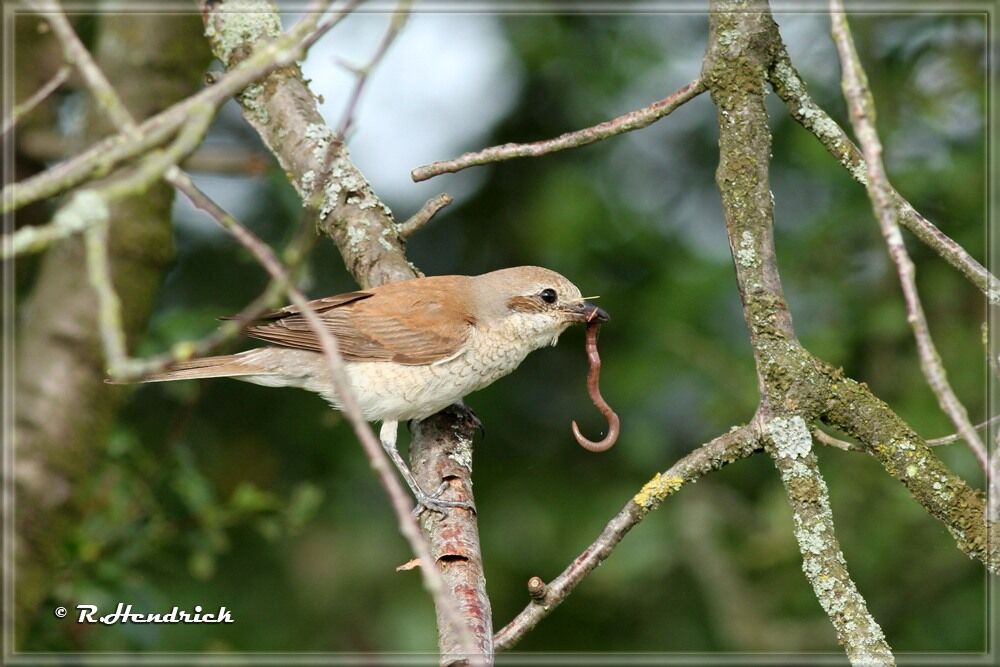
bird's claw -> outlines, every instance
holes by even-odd
[[[433,494],[429,494],[418,488],[414,490],[416,505],[413,511],[414,516],[418,517],[425,511],[430,511],[439,513],[444,515],[448,509],[464,509],[475,513],[476,509],[473,502],[445,500],[439,497],[449,485],[448,481],[443,481],[438,487]]]

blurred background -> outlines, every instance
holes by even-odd
[[[349,144],[354,159],[401,221],[442,190],[457,200],[409,242],[409,256],[426,274],[473,274],[520,264],[539,264],[567,275],[612,315],[601,336],[603,394],[622,416],[622,437],[614,449],[596,456],[575,445],[568,425],[578,418],[585,433],[598,433],[602,422],[587,397],[583,330],[568,330],[557,348],[536,352],[513,374],[466,400],[486,425],[476,448],[474,479],[487,581],[497,629],[525,606],[528,577],[553,578],[591,542],[608,520],[651,477],[702,443],[751,417],[757,404],[756,383],[714,180],[717,132],[714,107],[704,94],[648,129],[573,151],[479,168],[413,185],[409,169],[486,145],[541,139],[588,126],[662,98],[699,74],[708,20],[696,13],[589,15],[420,13],[420,5],[366,87]],[[416,572],[393,571],[411,557],[386,500],[347,424],[315,395],[222,379],[131,388],[83,484],[72,490],[81,516],[59,541],[47,597],[33,618],[24,648],[35,651],[434,651],[434,611]],[[758,454],[687,487],[633,530],[605,564],[519,645],[533,651],[838,651],[834,633],[804,577],[781,482],[768,458]],[[922,378],[898,285],[865,193],[770,94],[768,101],[774,137],[772,169],[778,259],[798,334],[812,352],[865,382],[925,437],[953,431]],[[984,262],[985,220],[986,23],[982,15],[852,15],[856,41],[875,93],[889,176],[915,207]],[[817,446],[846,562],[896,652],[985,651],[985,569],[959,552],[947,532],[868,456]],[[149,355],[215,330],[217,316],[236,313],[266,285],[265,273],[227,235],[178,197],[173,235],[176,253],[134,354]],[[930,326],[952,382],[976,423],[986,418],[982,294],[907,233]],[[206,145],[224,155],[264,155],[264,168],[236,174],[198,172],[198,183],[275,248],[289,242],[303,211],[294,192],[231,103],[221,114]],[[337,124],[354,77],[339,63],[364,64],[374,51],[390,19],[383,13],[359,13],[348,18],[312,51],[303,67],[331,125]],[[816,101],[847,127],[836,55],[823,14],[776,15],[789,50]],[[226,606],[237,621],[230,625],[155,625],[79,626],[52,617],[53,606],[87,603],[110,609],[121,600],[143,611]],[[303,283],[314,298],[354,288],[330,242],[319,241]],[[60,94],[51,134],[71,136],[85,120],[86,93],[70,88]],[[970,452],[959,442],[936,450],[956,472],[981,489],[981,475]],[[18,262],[17,296],[29,299],[38,263]],[[89,44],[100,34],[100,16],[73,18]]]

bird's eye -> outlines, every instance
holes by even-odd
[[[543,301],[549,304],[555,303],[557,299],[557,295],[555,290],[551,288],[547,288],[540,291],[540,296]]]

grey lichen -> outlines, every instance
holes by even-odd
[[[300,190],[302,194],[308,196],[312,192],[315,182],[316,172],[311,169],[303,173],[300,182]],[[302,206],[308,206],[308,201],[304,196]]]
[[[280,18],[274,5],[267,0],[229,0],[217,8],[214,18],[206,23],[205,35],[210,41],[217,57],[228,65],[234,54],[249,44],[258,44],[276,38],[282,31]]]
[[[320,219],[323,220],[342,203],[363,211],[377,208],[391,220],[392,216],[391,212],[375,194],[370,184],[351,162],[349,150],[341,144],[330,159],[328,179],[323,194],[323,200],[320,206]],[[313,145],[312,156],[315,163],[320,166],[324,166],[327,160],[327,151],[335,136],[333,131],[326,125],[315,123],[307,125],[305,136]],[[310,191],[315,185],[315,174],[309,181]]]
[[[852,177],[859,183],[863,185],[868,185],[868,180],[867,167],[863,160],[858,160],[846,165]]]
[[[809,121],[810,128],[822,142],[847,141],[847,138],[842,129],[837,123],[824,112],[817,107],[813,106],[808,108],[809,115],[804,117]]]
[[[739,246],[736,251],[736,257],[738,262],[742,265],[749,268],[757,267],[760,262],[755,249],[754,238],[750,231],[744,230],[741,236]]]
[[[34,226],[24,226],[9,236],[11,242],[3,244],[2,255],[3,259],[23,253],[38,252],[45,249],[53,242],[81,232],[108,221],[109,217],[109,208],[103,195],[91,189],[85,189],[76,193],[56,214],[51,224]]]
[[[256,83],[248,86],[238,96],[239,101],[252,123],[260,125],[267,125],[270,118],[266,104],[265,89],[263,85]]]
[[[472,472],[472,453],[471,441],[463,439],[456,448],[448,453],[448,458],[452,460],[457,464]]]
[[[360,225],[352,225],[347,228],[347,239],[349,247],[353,253],[359,253],[367,236],[367,232],[364,226]]]
[[[398,235],[398,232],[393,227],[384,227],[382,231],[379,235],[378,242],[385,250],[389,251],[393,250],[393,246],[386,237],[391,234],[394,235]]]
[[[812,445],[812,438],[805,421],[801,416],[796,415],[790,418],[776,417],[768,423],[767,429],[774,445],[777,457],[794,459],[806,456],[810,453]]]

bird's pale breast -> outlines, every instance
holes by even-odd
[[[498,326],[487,329],[474,328],[460,353],[427,365],[405,365],[392,362],[350,362],[345,365],[365,417],[369,420],[405,420],[425,418],[512,372],[531,351],[554,343],[564,326],[557,331],[534,320],[511,317]],[[320,394],[339,409],[340,402],[334,393],[324,365],[317,364],[320,354],[303,350],[282,349],[280,353],[281,376],[251,376],[242,379],[270,386],[298,386]]]

